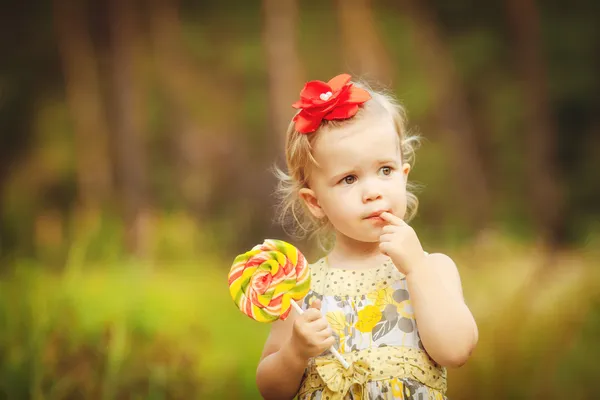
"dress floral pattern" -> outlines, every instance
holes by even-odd
[[[343,399],[406,399],[410,400],[445,399],[446,381],[446,371],[428,356],[421,342],[416,323],[405,278],[390,261],[370,270],[351,270],[329,268],[325,257],[311,265],[311,289],[301,305],[306,310],[317,297],[322,303],[321,309],[333,331],[336,339],[336,347],[352,365],[347,371],[332,356],[329,351],[311,360],[303,378],[298,399],[330,400]]]

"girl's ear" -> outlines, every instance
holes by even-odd
[[[407,178],[409,173],[411,169],[411,167],[409,163],[404,163],[402,166],[402,172],[405,178]]]
[[[299,196],[304,202],[314,217],[320,219],[325,217],[325,214],[319,203],[315,193],[312,189],[307,188],[303,188],[299,190]]]

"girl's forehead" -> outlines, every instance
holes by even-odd
[[[314,153],[317,162],[324,167],[328,165],[344,162],[354,162],[369,161],[384,158],[394,158],[400,156],[399,145],[399,139],[392,121],[387,119],[381,119],[367,123],[359,123],[321,133],[315,144]]]

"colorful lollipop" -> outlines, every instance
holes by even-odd
[[[243,313],[260,322],[272,322],[278,319],[285,320],[289,314],[292,300],[301,300],[308,292],[310,288],[310,274],[305,257],[295,247],[288,243],[280,240],[266,239],[263,244],[255,246],[249,251],[236,257],[230,271],[228,279],[231,296],[235,303]]]
[[[300,314],[304,313],[296,302],[304,298],[310,289],[310,273],[306,259],[298,249],[285,241],[270,239],[266,239],[262,244],[254,246],[251,250],[237,256],[232,265],[228,277],[229,288],[231,297],[240,310],[248,316],[260,322],[270,323],[278,319],[285,320],[288,316],[292,307]],[[346,368],[349,366],[345,359],[332,346],[331,351]]]

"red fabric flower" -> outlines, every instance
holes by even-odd
[[[302,110],[294,117],[295,127],[298,132],[305,134],[313,132],[318,129],[323,119],[327,120],[342,119],[350,118],[356,114],[360,105],[371,98],[370,94],[366,90],[356,87],[349,83],[351,76],[347,74],[342,74],[333,78],[327,83],[317,80],[308,82],[304,87],[300,93],[300,100],[294,103],[292,107]]]

